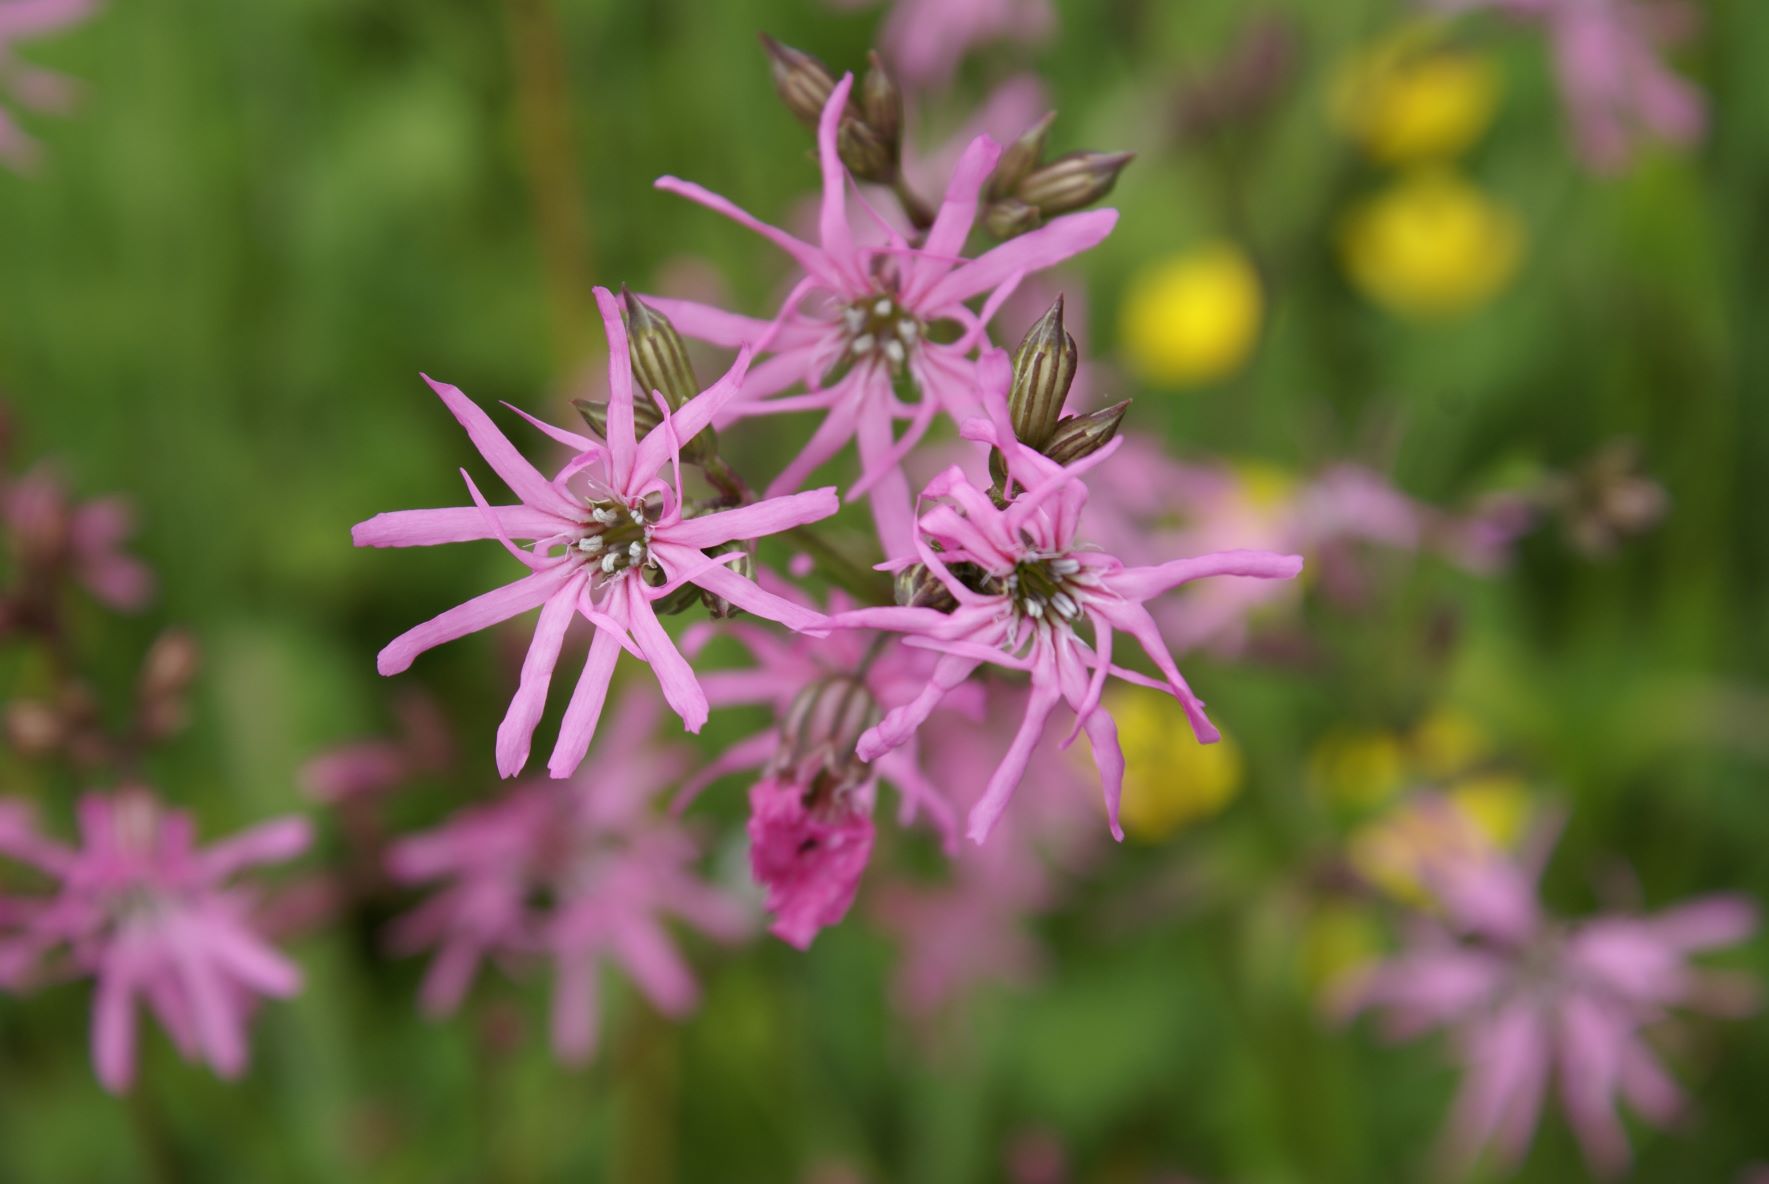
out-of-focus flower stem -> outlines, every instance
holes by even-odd
[[[888,585],[879,574],[868,569],[853,559],[811,527],[802,526],[784,532],[784,536],[809,554],[822,574],[866,605],[887,605],[891,603]]]
[[[176,1184],[187,1177],[179,1169],[178,1158],[167,1134],[162,1111],[152,1096],[153,1073],[147,1071],[124,1096],[123,1101],[145,1179],[151,1184]]]
[[[570,102],[558,20],[549,0],[505,0],[512,60],[518,133],[546,278],[557,361],[567,374],[594,349],[589,328],[597,322],[590,300],[592,288],[589,233],[585,215],[586,207],[569,120]]]

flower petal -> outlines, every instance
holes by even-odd
[[[424,374],[424,378],[467,432],[471,441],[490,466],[523,503],[532,509],[551,512],[562,517],[569,517],[578,511],[578,507],[537,470],[515,447],[482,410],[454,386],[438,382]]]
[[[543,713],[551,680],[586,577],[567,582],[544,605],[520,673],[519,686],[498,729],[496,739],[496,763],[501,777],[513,777],[523,769],[530,755],[533,733]]]
[[[1037,272],[1098,245],[1116,225],[1117,211],[1108,209],[1063,216],[1040,228],[1002,244],[947,275],[926,294],[924,315],[937,316],[940,309],[963,301],[1003,283],[1016,272]]]
[[[425,546],[496,538],[494,526],[476,506],[430,509],[420,509],[382,513],[352,527],[352,542],[357,547],[400,547]],[[566,520],[549,511],[534,509],[526,505],[493,506],[490,510],[507,535],[514,539],[535,540],[553,537],[568,526]]]
[[[378,654],[377,665],[381,675],[388,676],[405,671],[418,655],[434,647],[502,622],[542,604],[579,571],[579,565],[562,562],[552,568],[532,573],[522,579],[483,594],[451,609],[395,638]]]

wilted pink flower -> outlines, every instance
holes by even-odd
[[[1641,140],[1654,136],[1678,144],[1698,141],[1706,127],[1706,102],[1700,91],[1663,64],[1664,49],[1687,36],[1700,16],[1695,6],[1676,0],[1436,0],[1440,7],[1457,10],[1492,9],[1539,23],[1550,37],[1559,80],[1581,153],[1592,168],[1610,172],[1627,165]]]
[[[437,1015],[457,1009],[482,962],[489,957],[517,966],[537,958],[551,961],[555,974],[551,1036],[558,1056],[577,1063],[591,1057],[596,1042],[597,964],[605,959],[620,967],[660,1011],[677,1016],[695,1007],[699,990],[661,922],[671,915],[723,941],[738,940],[749,928],[743,908],[695,876],[696,845],[685,832],[648,808],[653,798],[685,770],[680,755],[651,746],[659,711],[649,692],[625,699],[610,726],[620,741],[599,754],[594,772],[566,782],[523,781],[494,803],[466,808],[437,829],[400,840],[388,853],[389,870],[398,881],[441,884],[432,897],[396,922],[391,939],[399,951],[436,950],[420,994],[424,1011]]]
[[[1123,766],[1114,722],[1100,702],[1108,675],[1167,691],[1179,701],[1200,743],[1221,738],[1171,658],[1145,602],[1184,583],[1220,575],[1286,580],[1300,572],[1299,557],[1260,551],[1224,551],[1147,567],[1127,567],[1111,555],[1079,545],[1076,529],[1088,495],[1080,476],[1113,455],[1116,443],[1065,469],[1016,441],[1008,424],[1005,397],[1011,373],[1005,353],[994,350],[981,365],[981,388],[993,421],[966,424],[966,435],[986,440],[1004,453],[1010,475],[1023,491],[1003,510],[955,466],[929,484],[922,496],[935,504],[921,516],[915,548],[921,562],[957,604],[951,613],[919,606],[858,609],[835,618],[835,624],[910,633],[909,643],[942,654],[931,679],[913,701],[894,709],[860,740],[859,758],[874,760],[908,740],[945,696],[986,662],[1029,674],[1031,693],[1021,727],[969,818],[968,835],[980,844],[1004,809],[1053,710],[1062,701],[1076,714],[1076,733],[1087,732],[1100,774],[1112,834],[1123,837],[1117,818]],[[1112,664],[1115,633],[1125,632],[1138,642],[1162,675],[1154,680]],[[1092,627],[1092,644],[1075,631],[1082,623]]]
[[[548,768],[554,777],[567,777],[577,768],[594,734],[618,653],[623,649],[653,666],[666,700],[690,732],[698,732],[708,715],[707,701],[691,669],[659,622],[652,604],[689,582],[745,610],[802,631],[818,629],[822,616],[759,588],[725,566],[738,555],[709,556],[705,549],[782,531],[829,515],[838,508],[833,488],[767,499],[752,505],[688,517],[683,504],[678,453],[737,392],[748,367],[747,350],[716,384],[664,418],[642,441],[635,440],[632,375],[626,333],[611,293],[596,288],[610,346],[610,397],[607,410],[607,444],[524,417],[578,454],[550,481],[541,475],[459,389],[428,380],[521,504],[490,507],[467,477],[474,506],[384,513],[353,528],[357,546],[415,546],[495,538],[531,571],[527,577],[465,603],[399,636],[379,653],[378,668],[383,675],[399,674],[423,651],[538,607],[542,610],[514,698],[497,735],[497,765],[502,776],[513,776],[524,767],[568,626],[580,614],[597,627],[584,669],[566,711]],[[673,482],[658,476],[673,461],[677,470]],[[518,549],[511,539],[534,540],[533,550]]]
[[[0,0],[0,97],[9,97],[24,108],[45,112],[67,111],[78,95],[74,82],[56,73],[32,67],[16,55],[17,43],[58,32],[86,19],[97,9],[97,0]],[[23,131],[4,108],[0,106],[0,161],[25,170],[37,164],[39,150],[36,142]]]
[[[135,530],[134,512],[125,498],[112,496],[76,503],[63,480],[46,465],[0,488],[0,523],[6,527],[11,548],[23,569],[41,572],[67,571],[104,604],[124,612],[139,609],[152,597],[154,577],[143,563],[121,550]]]
[[[301,853],[311,840],[308,825],[296,817],[269,822],[204,849],[197,848],[191,815],[164,807],[144,790],[129,790],[111,797],[88,793],[77,806],[82,846],[70,848],[37,834],[22,806],[8,803],[0,820],[0,853],[33,866],[58,882],[52,896],[9,900],[0,934],[0,982],[16,989],[45,974],[95,978],[91,1047],[98,1079],[112,1093],[129,1089],[136,1069],[136,1001],[146,1002],[185,1058],[205,1060],[221,1077],[236,1077],[247,1065],[246,1022],[256,996],[292,996],[300,986],[299,970],[263,940],[252,916],[253,895],[228,883],[236,873],[253,865],[284,861]]]
[[[1458,893],[1443,896],[1441,916],[1420,921],[1405,953],[1356,975],[1342,997],[1349,1010],[1380,1010],[1397,1037],[1442,1028],[1454,1038],[1466,1073],[1452,1119],[1447,1151],[1465,1167],[1490,1143],[1505,1164],[1518,1162],[1532,1139],[1551,1076],[1558,1078],[1562,1106],[1592,1168],[1611,1177],[1626,1169],[1630,1154],[1615,1106],[1622,1100],[1654,1124],[1667,1124],[1683,1107],[1683,1095],[1652,1054],[1644,1032],[1683,1006],[1723,1013],[1749,1006],[1755,991],[1736,976],[1701,971],[1687,964],[1690,954],[1738,943],[1755,930],[1753,905],[1737,897],[1708,896],[1647,917],[1607,915],[1572,924],[1549,919],[1535,903],[1535,884],[1545,846],[1535,858],[1514,863],[1487,861],[1481,869],[1491,885],[1462,884]]]
[[[851,906],[874,839],[872,816],[879,778],[891,783],[901,796],[900,823],[907,826],[925,808],[950,850],[957,831],[950,805],[924,773],[914,741],[871,764],[860,763],[853,750],[860,734],[879,719],[880,711],[911,700],[926,683],[935,661],[932,655],[896,647],[879,651],[865,631],[843,630],[812,645],[796,644],[740,620],[720,630],[745,644],[757,664],[754,668],[711,672],[702,678],[710,702],[717,705],[760,704],[775,709],[777,724],[732,746],[687,783],[679,807],[713,779],[742,770],[763,769],[763,777],[750,789],[751,864],[756,879],[767,888],[767,908],[776,917],[770,931],[802,950],[820,929],[839,921]],[[691,654],[709,634],[701,629],[687,639]],[[840,594],[832,594],[831,607],[838,612],[850,606]]]
[[[914,530],[908,484],[899,465],[942,410],[960,418],[977,413],[971,357],[986,340],[986,324],[1022,278],[1097,245],[1116,223],[1116,211],[1096,210],[1061,217],[969,261],[961,255],[979,209],[980,193],[1002,149],[985,135],[973,141],[960,161],[926,240],[913,246],[881,219],[877,220],[887,239],[883,247],[862,242],[849,223],[847,177],[836,150],[837,128],[853,79],[844,75],[824,109],[818,136],[823,179],[820,244],[815,247],[761,221],[697,185],[664,176],[656,185],[712,208],[766,237],[787,252],[805,273],[772,323],[685,301],[648,297],[686,335],[726,346],[752,346],[771,355],[749,374],[731,417],[803,410],[824,411],[825,419],[810,441],[770,486],[770,495],[791,492],[854,437],[863,472],[847,496],[867,494],[887,553],[907,549]],[[930,340],[927,329],[940,320],[957,323],[960,336],[950,343]],[[914,405],[898,400],[892,384],[906,376],[921,394]],[[797,383],[807,388],[803,394],[774,397]],[[897,419],[910,421],[900,440],[894,431]],[[980,314],[964,302],[983,296]]]

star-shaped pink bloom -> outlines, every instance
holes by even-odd
[[[389,870],[400,882],[437,885],[431,897],[395,922],[391,940],[401,952],[436,951],[421,988],[420,1004],[429,1015],[457,1009],[486,958],[517,966],[544,958],[554,969],[552,1044],[560,1059],[577,1064],[592,1056],[596,1042],[599,963],[615,963],[661,1012],[677,1017],[694,1008],[700,993],[691,973],[669,937],[663,920],[671,915],[722,941],[736,941],[751,929],[745,908],[695,875],[698,847],[686,830],[650,810],[652,799],[685,771],[681,753],[650,745],[660,713],[655,698],[647,691],[623,697],[610,728],[621,740],[599,752],[594,772],[567,782],[524,781],[496,802],[467,808],[431,831],[407,837],[389,849]]]
[[[1076,732],[1087,732],[1102,782],[1112,834],[1122,837],[1117,814],[1124,765],[1114,722],[1100,702],[1108,675],[1168,691],[1179,701],[1199,742],[1212,743],[1221,738],[1176,666],[1144,602],[1179,585],[1217,575],[1287,580],[1301,571],[1300,557],[1263,551],[1223,551],[1146,567],[1127,567],[1113,556],[1080,545],[1076,531],[1088,494],[1080,476],[1112,455],[1117,441],[1066,469],[1013,439],[1004,396],[1011,374],[1005,352],[995,350],[981,363],[982,388],[992,421],[967,423],[966,434],[1000,448],[1020,493],[1003,509],[954,466],[929,484],[922,496],[935,504],[920,517],[916,553],[957,604],[950,613],[923,607],[857,609],[834,618],[837,626],[874,628],[910,634],[905,643],[941,653],[931,678],[914,700],[893,710],[859,742],[860,759],[874,760],[908,740],[947,694],[985,663],[1026,672],[1032,688],[1021,727],[970,816],[967,834],[980,844],[1004,809],[1053,710],[1065,702],[1076,715]],[[1154,680],[1112,664],[1114,634],[1126,633],[1139,642],[1162,676]],[[1076,631],[1083,623],[1091,627],[1091,642]]]
[[[227,882],[246,867],[291,859],[308,847],[310,828],[298,817],[275,820],[200,850],[190,814],[165,808],[143,789],[107,796],[89,793],[77,806],[81,845],[71,848],[38,835],[21,805],[0,805],[0,853],[33,866],[58,882],[49,898],[7,900],[5,925],[0,930],[0,983],[13,988],[37,976],[41,960],[63,950],[74,974],[93,977],[92,1054],[97,1076],[107,1091],[124,1092],[133,1082],[136,1063],[136,1003],[145,1002],[187,1059],[206,1061],[221,1077],[238,1077],[247,1062],[246,1023],[257,996],[289,997],[300,987],[300,971],[266,942],[252,915],[255,897]]]
[[[1557,1077],[1563,1109],[1589,1163],[1603,1177],[1619,1176],[1629,1164],[1629,1149],[1616,1106],[1622,1101],[1657,1126],[1671,1122],[1685,1106],[1682,1092],[1656,1059],[1644,1034],[1681,1007],[1731,1014],[1754,1005],[1755,985],[1741,977],[1690,966],[1691,955],[1741,942],[1757,928],[1756,908],[1735,895],[1701,897],[1650,916],[1604,915],[1573,925],[1544,915],[1537,900],[1537,880],[1548,846],[1542,842],[1520,861],[1491,860],[1461,868],[1465,880],[1454,894],[1440,895],[1440,916],[1420,919],[1403,953],[1357,973],[1343,986],[1339,1003],[1346,1011],[1377,1010],[1397,1038],[1439,1029],[1452,1036],[1466,1071],[1448,1131],[1447,1151],[1457,1168],[1466,1168],[1490,1144],[1502,1165],[1515,1165],[1527,1150],[1545,1105],[1550,1080]],[[1492,882],[1477,890],[1466,878],[1478,874]],[[1524,904],[1493,911],[1494,900]]]
[[[899,465],[942,410],[960,419],[977,413],[971,357],[987,341],[986,324],[1023,278],[1097,245],[1116,224],[1116,210],[1096,210],[1064,216],[968,261],[962,253],[979,211],[981,191],[999,158],[1001,146],[985,135],[973,140],[955,169],[944,199],[923,242],[912,244],[880,217],[885,242],[861,241],[848,220],[848,178],[837,153],[837,130],[853,79],[845,75],[824,107],[818,138],[823,184],[819,245],[812,245],[762,222],[725,199],[673,176],[659,179],[658,187],[688,197],[757,232],[785,250],[804,273],[772,323],[685,301],[647,296],[686,335],[729,347],[751,346],[770,355],[747,377],[742,398],[726,412],[731,418],[801,410],[821,410],[826,416],[811,440],[770,486],[770,494],[791,492],[854,438],[863,470],[849,497],[870,493],[874,517],[887,553],[902,553],[911,544],[913,521],[908,482]],[[957,340],[935,341],[929,329],[942,321],[957,325]],[[900,377],[919,390],[919,401],[905,404],[893,388]],[[894,426],[899,418],[910,422],[900,439]],[[779,396],[796,384],[806,393]],[[965,302],[981,297],[980,313]]]
[[[692,670],[664,629],[651,605],[689,582],[738,607],[796,630],[819,630],[823,616],[761,589],[724,565],[735,556],[709,557],[704,549],[776,533],[831,515],[839,507],[833,488],[766,499],[750,506],[686,517],[677,454],[737,393],[747,369],[747,350],[718,382],[666,418],[641,441],[635,439],[632,376],[626,333],[612,294],[597,288],[611,352],[606,444],[525,416],[540,430],[578,453],[551,481],[541,475],[459,389],[428,380],[490,465],[521,500],[517,505],[490,507],[467,477],[474,506],[384,513],[353,528],[356,546],[414,546],[497,538],[531,574],[437,616],[388,643],[377,659],[382,675],[398,674],[427,649],[538,608],[542,610],[514,698],[497,734],[497,765],[504,777],[523,769],[569,624],[580,615],[597,628],[584,670],[571,697],[548,768],[554,777],[570,776],[592,740],[618,655],[623,648],[654,668],[666,700],[690,732],[700,731],[709,706]],[[533,540],[532,550],[518,549],[512,539]],[[658,475],[673,462],[673,481]]]

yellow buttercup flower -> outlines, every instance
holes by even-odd
[[[1116,721],[1126,763],[1120,814],[1126,834],[1144,841],[1160,842],[1193,821],[1219,813],[1238,792],[1243,779],[1243,762],[1237,746],[1227,737],[1215,744],[1199,745],[1176,711],[1172,697],[1141,687],[1118,687],[1108,695],[1106,705]]]
[[[1519,776],[1495,773],[1465,779],[1454,784],[1448,791],[1449,798],[1485,841],[1499,848],[1512,849],[1522,838],[1529,818],[1531,799],[1527,784]]]
[[[1451,867],[1459,862],[1485,860],[1514,847],[1523,835],[1530,804],[1526,785],[1517,777],[1494,775],[1461,782],[1439,797],[1409,799],[1353,834],[1348,849],[1349,860],[1359,874],[1395,898],[1416,906],[1430,903],[1425,878],[1429,869]]]
[[[1412,174],[1353,208],[1341,227],[1340,247],[1351,278],[1370,298],[1402,315],[1431,318],[1450,316],[1474,308],[1491,298],[1513,275],[1522,252],[1524,233],[1516,215],[1452,172],[1436,170]]]
[[[1129,362],[1149,382],[1173,386],[1198,386],[1221,380],[1242,369],[1258,340],[1265,301],[1257,272],[1247,254],[1228,242],[1217,242],[1152,263],[1131,280],[1121,314],[1121,337]]]
[[[1334,88],[1332,108],[1336,124],[1376,162],[1393,165],[1452,158],[1469,148],[1490,126],[1498,102],[1498,74],[1489,58],[1444,46],[1441,26],[1412,25],[1356,58],[1341,73]]]

